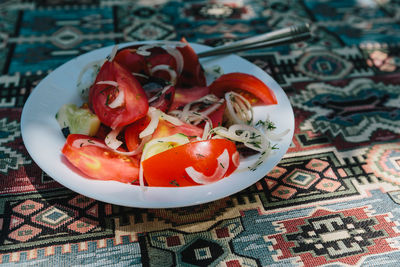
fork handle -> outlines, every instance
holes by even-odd
[[[203,52],[197,53],[199,58],[212,56],[238,52],[247,50],[267,47],[276,46],[284,44],[296,42],[308,39],[311,36],[310,31],[309,24],[303,24],[299,25],[295,25],[267,33],[248,38],[226,45],[220,46]]]

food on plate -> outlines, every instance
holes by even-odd
[[[274,125],[269,119],[255,121],[253,107],[259,105],[276,105],[277,101],[273,91],[263,82],[253,75],[237,72],[223,74],[219,68],[217,79],[207,85],[206,78],[207,73],[203,68],[196,54],[188,42],[182,38],[181,42],[158,42],[125,47],[118,50],[116,46],[102,64],[97,61],[83,69],[79,77],[77,86],[82,95],[83,103],[81,107],[68,103],[61,107],[56,117],[63,132],[67,137],[62,153],[69,162],[88,177],[93,179],[112,180],[142,186],[173,187],[202,185],[212,183],[229,176],[240,166],[240,161],[250,150],[259,155],[258,160],[248,168],[253,170],[264,161],[275,147],[270,143],[279,140],[287,131],[277,134],[273,133]]]
[[[88,107],[78,107],[74,104],[64,104],[59,110],[55,116],[58,122],[65,137],[66,137],[70,134],[86,134],[84,135],[94,136],[98,131],[101,123],[97,115],[92,112]]]

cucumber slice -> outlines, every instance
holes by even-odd
[[[97,132],[100,126],[100,121],[98,117],[88,109],[84,108],[80,108],[73,104],[64,104],[56,114],[56,118],[60,126],[64,136],[68,136],[68,134],[83,134],[91,136],[94,136]]]
[[[142,161],[150,157],[167,150],[177,146],[189,143],[189,139],[186,135],[178,133],[173,135],[165,137],[159,138],[154,139],[145,144],[142,155],[141,160]]]

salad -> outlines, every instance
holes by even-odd
[[[81,94],[83,103],[80,107],[69,103],[64,104],[57,113],[56,118],[66,139],[62,153],[69,162],[89,178],[103,180],[113,180],[134,185],[167,187],[192,186],[212,183],[228,176],[238,169],[241,159],[247,155],[258,154],[258,160],[249,168],[254,169],[264,161],[275,147],[271,142],[278,141],[288,130],[278,134],[274,131],[275,127],[272,121],[253,121],[253,107],[259,105],[276,105],[277,101],[273,91],[256,77],[245,73],[221,73],[217,67],[213,74],[219,76],[208,85],[205,72],[195,52],[184,38],[180,42],[160,42],[152,44],[136,45],[119,49],[115,47],[110,55],[102,61],[93,62],[84,67],[79,77],[77,87]]]

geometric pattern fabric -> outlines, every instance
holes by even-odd
[[[7,1],[1,4],[0,31],[0,266],[84,266],[268,266],[398,266],[400,262],[400,62],[398,11],[400,4],[396,1],[318,1],[312,0],[290,1],[183,1],[179,0],[141,1],[54,1]],[[108,204],[72,192],[56,182],[39,168],[30,157],[22,143],[20,118],[23,105],[38,83],[49,73],[70,59],[97,48],[123,42],[149,40],[178,40],[184,36],[188,41],[215,46],[301,22],[312,22],[313,38],[305,42],[245,52],[239,54],[269,73],[287,93],[295,115],[295,131],[291,146],[285,156],[274,169],[255,184],[231,196],[201,205],[170,209],[137,209]]]

